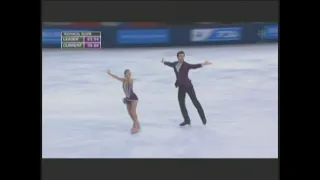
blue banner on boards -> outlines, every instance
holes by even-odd
[[[117,43],[120,44],[154,44],[169,43],[169,30],[167,29],[147,29],[139,30],[141,29],[137,30],[118,30],[117,33]]]
[[[61,32],[67,31],[72,32],[80,32],[89,31],[87,30],[82,30],[66,29],[50,29],[44,28],[46,29],[42,29],[42,44],[45,45],[56,45],[61,44]]]
[[[272,25],[268,25],[264,26],[260,33],[260,35],[261,39],[270,40],[277,40],[278,38],[278,24],[274,24]]]
[[[190,41],[193,42],[201,42],[220,41],[234,41],[241,40],[242,36],[242,27],[231,27],[229,28],[220,28],[200,29],[194,29],[190,31]]]
[[[43,29],[42,32],[42,43],[45,44],[51,45],[56,44],[60,44],[61,42],[61,30],[51,29]]]

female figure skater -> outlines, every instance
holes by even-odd
[[[133,121],[133,126],[131,130],[131,133],[138,133],[140,130],[140,125],[136,111],[138,101],[138,97],[137,96],[133,91],[133,80],[131,77],[131,73],[129,69],[126,69],[124,72],[124,78],[120,77],[117,76],[111,73],[109,69],[107,73],[110,75],[110,76],[122,82],[123,91],[124,91],[126,97],[124,98],[123,99],[123,103],[126,104],[129,116],[130,116]]]

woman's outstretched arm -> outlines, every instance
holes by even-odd
[[[124,78],[122,78],[116,75],[112,74],[110,70],[109,71],[108,69],[107,74],[116,79],[122,82],[124,81]]]

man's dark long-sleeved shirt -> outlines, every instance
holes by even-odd
[[[174,61],[176,62],[164,62],[164,64],[168,66],[173,68],[176,76],[176,80],[175,85],[177,87],[181,85],[188,86],[186,87],[192,86],[191,80],[189,79],[188,74],[190,69],[196,69],[202,67],[202,64],[190,64],[186,62],[183,62],[179,69],[178,61]]]

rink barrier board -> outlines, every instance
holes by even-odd
[[[97,31],[101,32],[101,48],[141,47],[159,47],[182,46],[218,45],[247,44],[269,42],[278,42],[278,23],[245,23],[243,24],[221,25],[213,24],[209,24],[186,26],[167,26],[152,28],[132,28],[110,27],[77,27],[73,26],[69,28],[65,26],[51,26],[49,27],[43,26],[42,35],[42,48],[61,48],[61,31]]]

